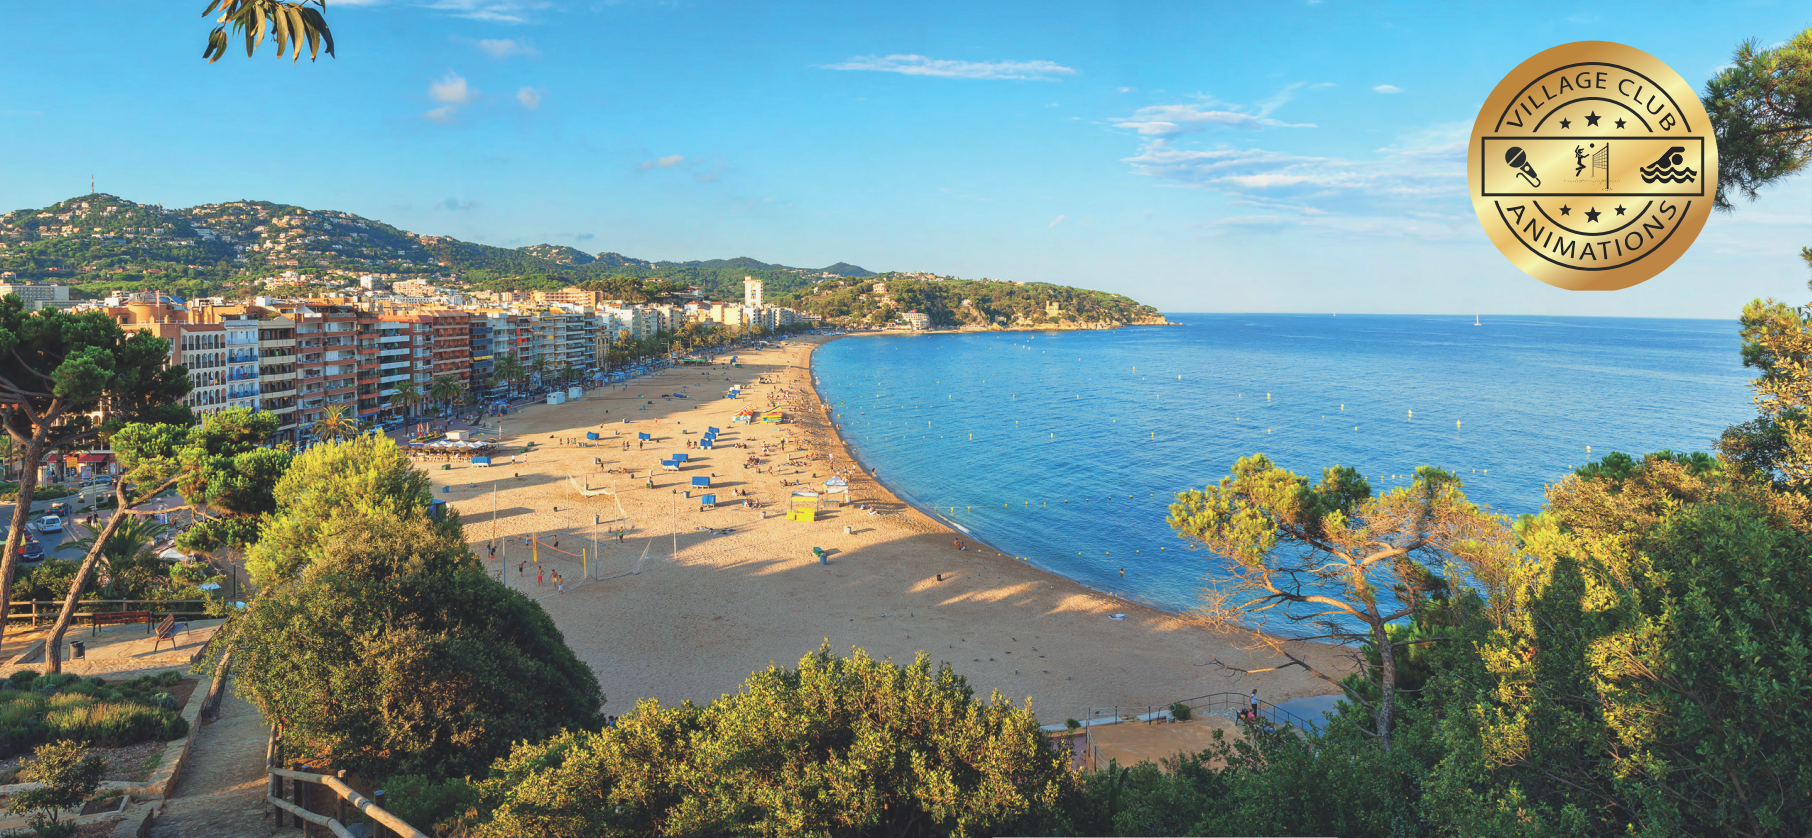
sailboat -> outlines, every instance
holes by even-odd
[[[1483,325],[1479,321],[1479,315],[1475,311],[1475,326]]]

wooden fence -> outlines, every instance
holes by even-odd
[[[343,770],[331,775],[304,771],[305,765],[298,763],[295,770],[278,768],[282,748],[277,728],[273,726],[267,746],[267,802],[272,806],[275,826],[283,827],[285,812],[293,817],[302,829],[305,838],[312,835],[311,826],[319,826],[338,838],[355,838],[346,826],[350,808],[362,814],[375,824],[378,838],[393,834],[401,838],[430,838],[423,833],[346,785]],[[335,805],[336,811],[333,817],[312,811],[314,806]],[[324,796],[315,801],[315,786],[323,787],[338,798]]]
[[[78,611],[72,616],[72,625],[81,624],[84,619],[91,620],[99,614],[139,611],[148,611],[160,615],[172,614],[179,618],[205,618],[210,616],[205,607],[208,600],[142,600],[107,599],[103,600],[82,600],[78,602]],[[63,600],[31,600],[10,602],[6,618],[8,623],[28,621],[34,628],[44,621],[54,621],[63,606]]]

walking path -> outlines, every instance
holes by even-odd
[[[156,818],[149,834],[155,838],[245,838],[249,836],[270,836],[277,832],[266,815],[266,788],[265,755],[269,730],[257,709],[228,691],[222,698],[219,719],[204,725],[198,733],[174,793]],[[283,832],[295,831],[287,826]]]

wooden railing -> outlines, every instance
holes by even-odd
[[[105,599],[101,600],[80,600],[78,605],[87,609],[75,612],[72,617],[72,624],[79,624],[85,619],[92,619],[96,614],[132,611],[150,611],[159,615],[172,614],[179,618],[205,618],[210,616],[206,609],[207,600],[179,600]],[[29,621],[34,628],[42,620],[54,620],[64,604],[62,600],[30,600],[9,602],[6,618],[8,623]],[[136,608],[132,605],[146,606]]]
[[[285,812],[295,818],[306,838],[311,834],[310,825],[319,825],[338,838],[355,838],[346,826],[349,806],[377,825],[377,838],[392,834],[404,838],[430,838],[423,833],[345,784],[343,770],[332,775],[279,768],[277,764],[281,757],[281,745],[277,729],[274,725],[267,746],[267,802],[272,806],[275,826],[283,827]],[[322,786],[338,797],[336,815],[332,817],[312,811],[314,786]],[[321,803],[328,803],[332,798],[323,798]],[[298,763],[297,770],[306,767]]]

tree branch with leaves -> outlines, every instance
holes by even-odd
[[[1412,484],[1377,496],[1356,469],[1337,466],[1326,469],[1320,484],[1279,468],[1261,454],[1239,460],[1230,476],[1205,490],[1179,493],[1167,521],[1177,533],[1230,560],[1225,579],[1207,594],[1198,613],[1207,624],[1220,628],[1258,630],[1258,645],[1287,661],[1274,669],[1295,666],[1346,690],[1350,698],[1373,713],[1378,739],[1389,748],[1397,693],[1396,650],[1430,638],[1393,637],[1388,627],[1416,617],[1432,598],[1447,597],[1451,584],[1434,570],[1470,572],[1483,581],[1497,577],[1490,569],[1514,556],[1514,538],[1501,519],[1465,499],[1457,476],[1431,467],[1418,467]],[[1380,657],[1374,675],[1381,697],[1373,703],[1290,651],[1278,636],[1261,633],[1266,623],[1280,620],[1304,640],[1333,642],[1353,647],[1370,645]],[[1216,664],[1238,672],[1270,671],[1232,667],[1215,659]]]
[[[276,42],[278,58],[291,52],[292,62],[298,61],[305,41],[312,61],[323,51],[330,57],[334,56],[334,40],[324,16],[327,0],[303,0],[299,3],[280,0],[213,0],[203,13],[204,17],[220,12],[215,27],[209,35],[203,57],[213,64],[226,54],[229,41],[228,29],[243,37],[247,56],[252,57],[268,35]]]

